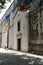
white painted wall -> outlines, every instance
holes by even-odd
[[[13,27],[9,29],[9,46],[8,47],[12,49],[13,47],[13,43],[14,39],[13,36],[14,38],[13,33],[14,32]]]
[[[1,44],[2,48],[5,48],[7,45],[7,30],[4,34],[2,31],[2,46]]]
[[[10,41],[9,46],[12,47],[14,50],[17,50],[17,40],[18,38],[21,38],[21,51],[28,51],[28,42],[29,40],[28,40],[28,35],[29,33],[28,32],[29,30],[28,30],[28,23],[29,23],[27,15],[28,13],[27,12],[23,12],[23,11],[18,11],[17,15],[16,16],[13,22],[14,22],[14,26],[13,29],[12,28],[9,31],[10,34],[9,35],[10,36],[9,39],[10,39],[9,41]],[[21,23],[21,30],[19,32],[17,31],[17,24],[20,19],[20,23]],[[17,34],[21,34],[21,36]],[[12,38],[12,36],[14,37]],[[12,30],[14,30],[12,31]],[[14,45],[12,46],[12,45]],[[17,36],[18,35],[18,36]],[[12,40],[13,40],[13,41]]]
[[[8,27],[8,23],[4,22],[2,26],[2,42],[1,47],[3,48],[7,47],[7,37]]]

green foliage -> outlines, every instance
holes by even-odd
[[[3,6],[5,4],[6,0],[0,0],[0,2]]]
[[[0,9],[4,8],[2,7],[4,6],[0,5]]]
[[[4,4],[5,4],[6,0],[0,0],[1,6],[0,4],[0,9],[3,8]],[[7,0],[10,1],[12,0]]]

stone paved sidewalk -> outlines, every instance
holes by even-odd
[[[43,65],[43,56],[36,55],[28,53],[25,53],[17,51],[7,50],[0,48],[0,65]]]

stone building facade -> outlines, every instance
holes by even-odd
[[[9,48],[11,48],[15,50],[24,51],[28,51],[28,47],[29,41],[28,36],[29,38],[29,29],[28,31],[29,27],[28,24],[29,26],[28,22],[29,24],[28,16],[28,12],[27,11],[23,12],[25,11],[18,11],[16,16],[13,21],[13,24],[9,31]]]
[[[15,14],[17,10],[16,7],[17,7],[16,3],[17,5],[17,0],[13,0],[15,1],[12,1],[10,5],[7,10],[6,10],[4,14],[0,20],[0,47],[2,47],[2,36],[3,32],[2,34],[3,27],[5,22],[8,22],[9,25],[11,25],[11,22],[15,16]]]
[[[40,53],[41,54],[40,52],[42,52],[43,53],[43,1],[42,2],[39,1],[38,4],[36,4],[37,5],[36,7],[33,7],[31,8],[31,12],[29,13],[29,19],[30,19],[30,44],[29,45],[31,45],[29,46],[30,47],[30,51],[33,51],[34,53]],[[34,5],[35,5],[35,4]]]
[[[43,52],[43,2],[40,3],[40,0],[36,1],[35,3],[34,0],[33,0],[33,2],[30,3],[29,6],[26,5],[26,7],[25,8],[23,7],[24,5],[23,6],[21,4],[22,8],[19,7],[16,7],[16,9],[14,11],[12,11],[10,15],[11,15],[10,20],[12,20],[10,21],[10,26],[9,25],[8,26],[5,23],[8,22],[9,19],[8,15],[6,18],[8,18],[8,20],[5,20],[5,22],[3,23],[3,28],[2,28],[2,31],[5,26],[5,32],[2,32],[2,46],[3,48],[7,47],[7,48],[14,49],[14,50],[18,50],[18,51],[30,51],[30,52],[39,53],[39,52]],[[22,8],[24,8],[24,9],[22,10]],[[13,16],[13,15],[15,15]],[[6,40],[4,41],[4,40]],[[35,6],[36,5],[36,6]],[[26,8],[27,8],[27,9]],[[21,10],[20,10],[21,9]],[[26,9],[26,10],[25,9]],[[8,23],[9,24],[9,23]],[[4,42],[4,43],[3,43]]]
[[[3,24],[2,24],[2,44],[1,45],[4,49],[5,47],[11,48],[16,50],[21,50],[21,51],[28,51],[28,32],[25,32],[28,31],[27,29],[28,29],[28,25],[27,25],[28,24],[28,18],[27,18],[28,17],[28,12],[26,11],[24,13],[23,11],[20,11],[18,10],[20,8],[16,7],[17,4],[15,4],[15,1],[13,3],[15,4],[15,6],[13,4],[9,8],[5,14],[6,16],[4,16],[6,18],[4,19],[5,22],[3,22]],[[21,30],[20,30],[20,32],[19,31],[17,32],[17,25],[16,25],[17,23],[18,22],[18,27],[20,27]],[[24,7],[25,1],[24,2],[21,2],[21,6],[23,5]],[[6,28],[6,22],[8,22],[8,28]],[[17,41],[18,41],[18,48],[17,48]],[[14,18],[16,22],[14,22]],[[3,29],[5,29],[3,33]],[[20,48],[20,44],[21,44],[21,48]],[[15,18],[18,18],[18,19],[15,19]],[[13,24],[13,21],[15,24]],[[17,33],[14,35],[14,33]],[[22,4],[22,3],[24,3],[24,4]],[[16,7],[15,9],[14,7]],[[11,24],[9,25],[9,23]],[[22,26],[24,27],[22,28]],[[25,22],[22,22],[25,21]],[[16,29],[16,32],[15,29]],[[24,45],[25,45],[25,48]],[[21,21],[20,20],[21,19]],[[14,25],[12,26],[12,25]],[[8,29],[8,28],[10,28]],[[24,29],[26,29],[24,30]],[[24,36],[24,35],[26,35]],[[16,37],[18,37],[16,38]],[[19,38],[21,38],[19,39]],[[16,39],[14,40],[14,39]],[[6,40],[4,41],[4,40]],[[25,40],[23,41],[23,40]],[[21,42],[23,42],[21,43]],[[20,5],[20,4],[19,4]],[[26,5],[27,6],[27,5]],[[13,9],[14,8],[14,9]],[[19,12],[18,11],[19,11]],[[18,15],[17,14],[18,14]],[[21,18],[20,17],[21,17]],[[23,17],[23,18],[22,17]],[[19,18],[20,18],[20,19]],[[19,20],[18,19],[19,19]],[[18,20],[18,21],[17,20]],[[20,21],[20,22],[19,21]],[[27,23],[26,23],[27,22]],[[16,27],[15,27],[16,26]],[[23,30],[23,31],[22,30]],[[16,36],[15,35],[16,35]],[[18,39],[17,38],[18,38]],[[22,40],[22,41],[21,40]]]

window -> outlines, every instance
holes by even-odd
[[[18,31],[20,31],[20,22],[18,22]]]

